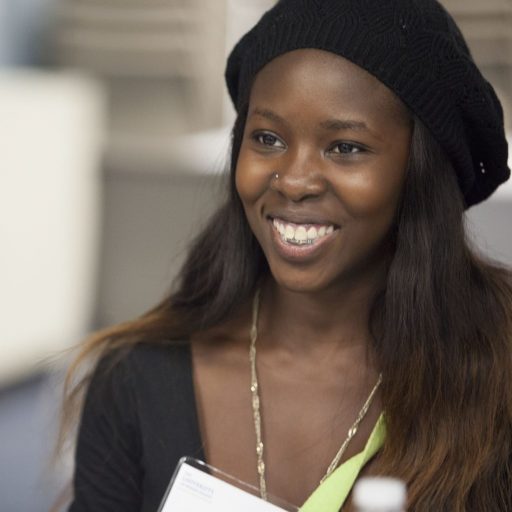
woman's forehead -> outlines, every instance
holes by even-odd
[[[406,107],[396,95],[375,77],[343,57],[319,49],[301,49],[288,52],[272,60],[256,75],[250,95],[250,108],[261,107],[265,104],[279,105],[282,110],[293,109],[298,106],[303,110],[309,107],[317,109],[319,114],[338,111],[358,113],[367,117],[387,117],[391,120],[410,123],[410,116]]]

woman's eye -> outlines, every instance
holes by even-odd
[[[342,154],[355,154],[359,153],[363,151],[363,148],[357,145],[351,143],[345,142],[341,143],[339,143],[333,146],[331,150],[333,153]]]
[[[270,133],[264,132],[262,133],[258,133],[254,135],[254,139],[260,144],[264,146],[281,148],[285,146],[280,139],[276,136]]]

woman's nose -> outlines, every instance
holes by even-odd
[[[270,184],[271,189],[290,200],[296,202],[310,198],[320,197],[326,190],[326,181],[324,176],[318,168],[310,163],[306,164],[295,163],[287,166],[282,165],[273,172]]]

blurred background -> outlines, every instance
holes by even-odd
[[[0,0],[0,312],[0,509],[4,512],[46,512],[71,471],[68,463],[50,467],[50,455],[55,435],[65,357],[61,354],[92,330],[137,316],[156,303],[165,294],[180,265],[188,241],[209,216],[221,196],[223,170],[227,161],[229,133],[234,114],[223,85],[225,58],[237,39],[273,4],[273,0]],[[512,0],[446,0],[442,3],[454,14],[468,40],[474,56],[504,103],[508,130],[512,131]],[[509,223],[512,219],[512,184],[507,184],[490,200],[468,211],[468,225],[476,244],[489,255],[512,264],[512,242]]]

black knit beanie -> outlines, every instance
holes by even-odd
[[[296,49],[309,48],[321,49],[343,56],[366,70],[390,88],[427,127],[449,156],[456,171],[467,207],[483,201],[511,175],[507,165],[508,149],[504,128],[502,107],[492,87],[483,77],[474,62],[463,36],[452,18],[436,0],[280,0],[237,44],[229,57],[226,72],[226,80],[229,93],[237,111],[247,101],[254,76],[262,67],[277,56]]]

